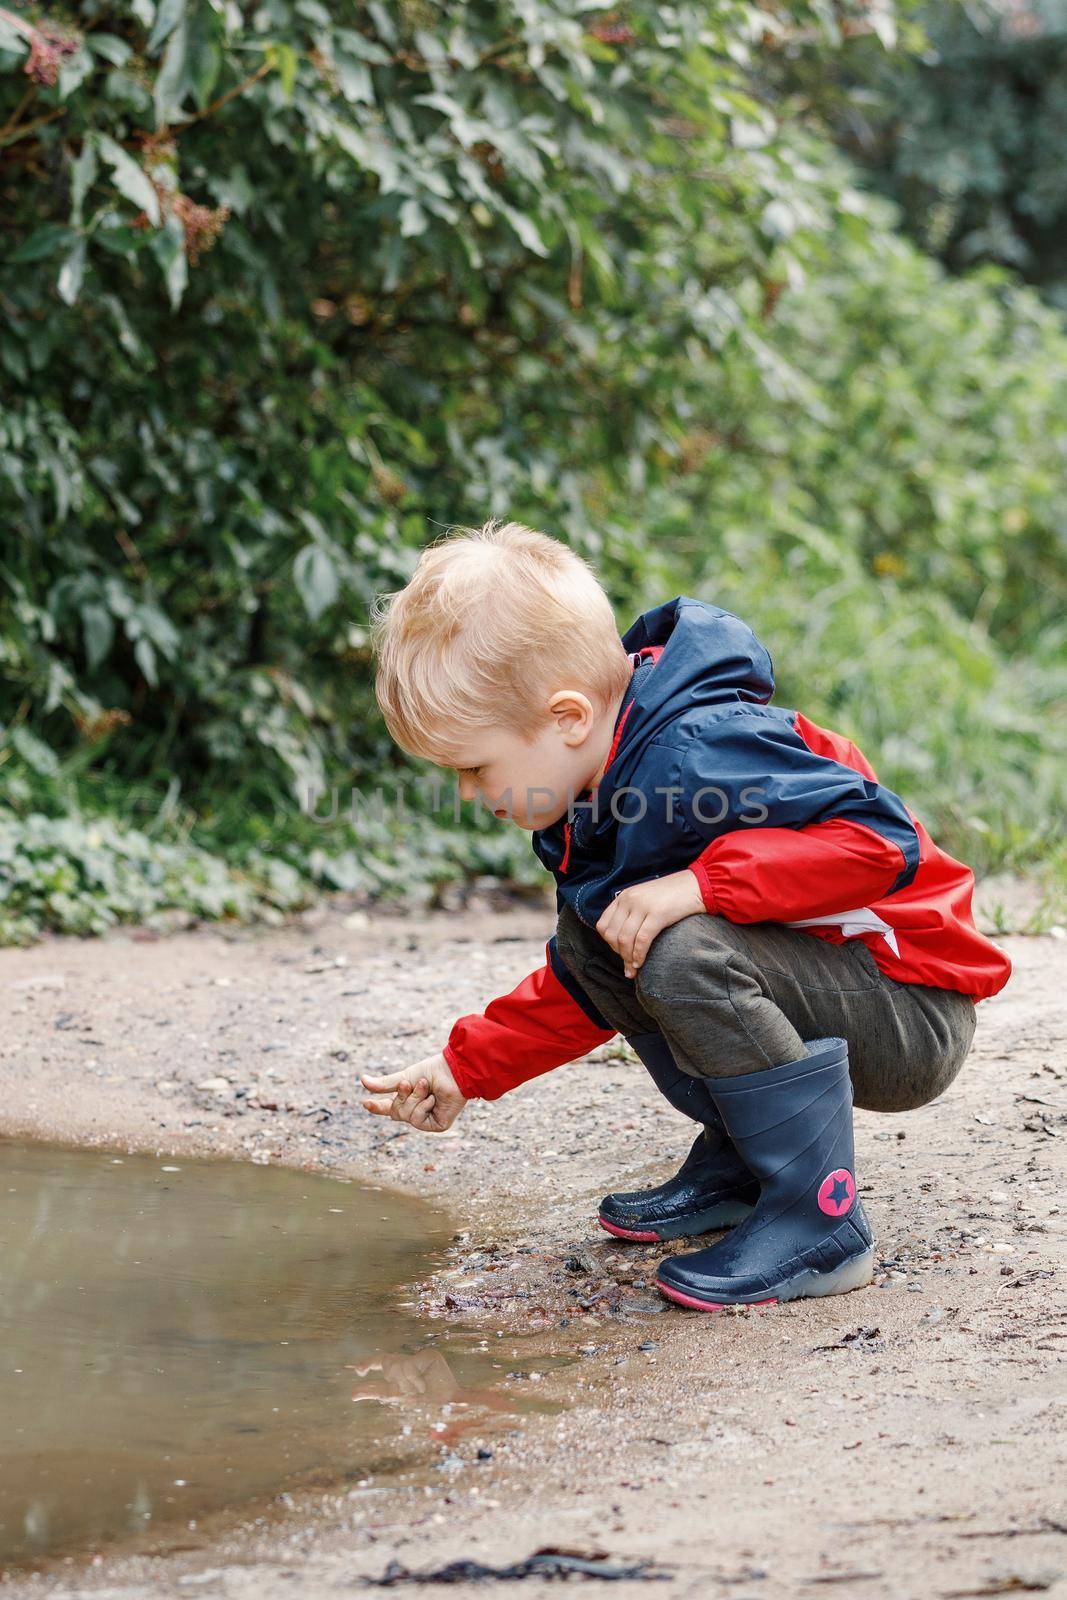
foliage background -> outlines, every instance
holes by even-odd
[[[1067,307],[1064,245],[1067,240],[1067,194],[1062,183],[1062,150],[1067,121],[1067,7],[1062,0],[968,0],[968,4],[924,4],[915,14],[923,31],[914,51],[855,51],[829,79],[807,78],[807,88],[818,95],[842,144],[881,190],[899,203],[906,228],[923,246],[960,272],[986,260],[1012,268],[1062,311]]]
[[[1067,340],[1042,255],[980,244],[1001,200],[1034,211],[1015,166],[1000,163],[998,200],[923,163],[954,219],[946,223],[904,159],[899,110],[917,77],[947,125],[960,108],[929,62],[958,48],[960,12],[932,38],[921,12],[883,0],[776,4],[488,0],[321,4],[316,0],[94,0],[76,7],[0,6],[0,941],[166,914],[277,918],[324,888],[423,902],[458,880],[542,881],[525,834],[419,801],[410,781],[431,771],[393,748],[375,707],[366,623],[372,596],[405,583],[424,543],[442,528],[509,514],[568,540],[598,564],[623,628],[648,604],[696,592],[744,613],[773,650],[781,701],[850,734],[946,847],[979,870],[1038,869],[1051,887],[1042,915],[1061,915],[1067,678]],[[368,806],[346,822],[346,797],[388,795],[401,782],[410,814]]]

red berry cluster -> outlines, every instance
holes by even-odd
[[[60,66],[66,57],[75,53],[81,45],[78,39],[58,33],[46,25],[33,27],[29,34],[30,48],[23,69],[32,80],[43,85],[52,86],[57,82]]]
[[[636,34],[632,28],[612,18],[607,18],[593,25],[585,31],[602,43],[615,44],[632,44],[636,38]]]

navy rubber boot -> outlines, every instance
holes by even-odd
[[[805,1041],[805,1056],[772,1069],[712,1081],[715,1102],[735,1148],[760,1181],[760,1198],[753,1212],[725,1238],[704,1249],[672,1257],[660,1264],[655,1282],[664,1295],[685,1305],[707,1310],[735,1304],[766,1304],[801,1297],[843,1293],[869,1284],[873,1274],[873,1235],[858,1195],[855,1181],[851,1083],[846,1040],[830,1037]]]
[[[662,1241],[735,1225],[750,1214],[759,1196],[759,1183],[734,1149],[704,1081],[681,1071],[662,1033],[655,1032],[629,1039],[659,1089],[675,1108],[702,1125],[679,1171],[666,1182],[645,1190],[609,1193],[600,1202],[598,1222],[616,1237],[643,1242]]]

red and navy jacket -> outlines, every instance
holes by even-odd
[[[799,711],[775,706],[772,657],[742,618],[708,603],[681,595],[641,615],[622,638],[633,668],[601,780],[574,799],[570,816],[530,835],[534,851],[557,881],[557,912],[565,901],[592,928],[621,888],[688,868],[697,878],[706,911],[738,923],[775,920],[836,944],[855,937],[867,944],[880,970],[897,981],[957,989],[978,1001],[999,992],[1012,972],[1009,956],[976,928],[972,913],[973,872],[940,849],[898,794],[880,784],[870,763],[850,739],[813,723]],[[546,962],[508,994],[455,1023],[443,1051],[462,1094],[491,1099],[610,1040],[616,1033],[559,956],[555,934],[546,943]]]

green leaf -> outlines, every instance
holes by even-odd
[[[60,765],[55,751],[23,724],[13,730],[10,736],[12,744],[29,767],[43,777],[50,778],[57,776],[60,770]]]
[[[0,364],[15,378],[24,384],[29,378],[29,368],[24,350],[16,340],[0,333]]]
[[[296,51],[290,44],[283,42],[273,42],[266,47],[265,57],[279,74],[279,80],[286,100],[291,100],[295,84],[299,59]]]
[[[334,28],[333,35],[339,49],[373,64],[388,65],[392,63],[392,55],[379,43],[354,29],[344,28]]]
[[[138,605],[136,612],[137,625],[143,635],[149,637],[160,652],[168,659],[175,659],[181,644],[181,637],[168,616],[157,606],[149,602],[143,602]]]
[[[762,218],[763,227],[769,235],[781,239],[787,238],[795,231],[797,224],[797,216],[795,210],[784,200],[773,200],[764,210]]]
[[[300,551],[294,562],[294,579],[309,616],[315,622],[337,598],[340,591],[340,583],[334,563],[326,552],[318,544],[310,544]]]
[[[186,71],[187,83],[199,110],[204,110],[209,102],[221,68],[221,53],[217,42],[218,20],[210,5],[201,3],[189,19],[186,58]]]
[[[869,9],[868,15],[870,26],[886,51],[893,51],[897,44],[897,21],[892,7],[881,0]]]
[[[547,257],[550,253],[542,238],[532,218],[502,201],[498,195],[496,202],[525,247],[541,257]]]
[[[372,78],[369,69],[363,62],[352,60],[341,54],[337,60],[337,73],[342,95],[349,103],[373,105],[375,101]]]
[[[417,200],[409,197],[401,206],[399,215],[400,225],[400,232],[403,237],[411,237],[419,235],[425,231],[428,219],[424,210]]]
[[[57,290],[61,299],[68,305],[72,305],[77,301],[83,279],[86,260],[86,240],[84,235],[78,235],[60,271],[57,282]]]
[[[87,603],[80,609],[88,669],[94,671],[110,652],[114,636],[114,621],[109,611],[102,605],[95,603]]]
[[[145,679],[152,688],[158,687],[158,682],[156,666],[156,654],[152,645],[147,639],[142,637],[135,643],[133,651],[134,658]]]
[[[379,0],[367,0],[367,9],[374,21],[378,33],[388,46],[395,48],[398,42],[398,37],[395,23],[388,7]]]
[[[97,133],[95,137],[100,156],[113,168],[113,180],[120,193],[133,204],[146,213],[150,222],[158,226],[161,217],[159,199],[155,189],[145,172],[121,145],[105,134]]]
[[[61,224],[49,224],[34,231],[6,258],[10,264],[28,263],[41,260],[56,253],[77,236],[70,228]]]
[[[66,518],[74,497],[74,487],[66,462],[54,454],[49,461],[49,470],[55,493],[57,519],[61,525]]]
[[[13,25],[8,16],[0,10],[0,49],[11,51],[21,54],[28,50],[28,41],[23,33]]]
[[[188,264],[185,249],[184,229],[180,219],[171,213],[167,218],[163,227],[151,237],[152,252],[162,269],[172,309],[178,310],[188,281]]]
[[[426,61],[438,64],[443,63],[448,59],[444,41],[427,29],[415,28],[415,44],[419,52]]]
[[[170,38],[156,81],[154,91],[154,107],[157,130],[180,116],[182,103],[188,87],[187,61],[189,30],[183,7],[183,15]]]
[[[125,40],[111,33],[102,32],[87,35],[85,41],[89,49],[114,65],[122,66],[129,60],[133,52],[131,47]]]
[[[161,0],[152,30],[145,47],[146,55],[153,56],[185,17],[187,6],[187,0]]]
[[[80,220],[84,199],[97,175],[98,169],[98,161],[96,148],[92,137],[86,137],[83,141],[81,151],[71,162],[71,214],[74,219]]]
[[[92,54],[83,44],[72,56],[66,59],[60,69],[58,79],[58,98],[62,101],[66,99],[90,77],[94,69],[94,60]]]

